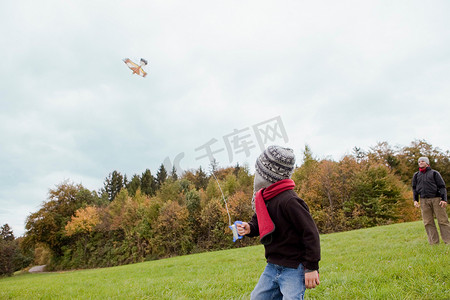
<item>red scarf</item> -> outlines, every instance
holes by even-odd
[[[427,169],[427,167],[423,167],[425,168],[419,168],[419,171],[423,173],[426,173]]]
[[[270,243],[272,239],[271,234],[275,230],[275,226],[268,212],[266,207],[265,202],[273,198],[277,195],[285,191],[294,189],[295,185],[294,181],[290,179],[285,179],[275,183],[264,189],[260,189],[255,196],[255,208],[257,216],[261,243],[265,245]]]

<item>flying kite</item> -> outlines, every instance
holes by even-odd
[[[141,58],[140,63],[139,65],[135,63],[128,58],[124,58],[126,59],[123,59],[124,63],[134,72],[131,74],[136,74],[141,76],[144,77],[148,74],[143,70],[143,66],[147,65],[148,63],[145,59]]]

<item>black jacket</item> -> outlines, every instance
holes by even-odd
[[[320,257],[320,243],[318,230],[309,212],[309,208],[303,200],[299,198],[293,190],[288,190],[283,192],[266,202],[268,212],[275,225],[275,229],[272,235],[272,242],[265,246],[265,254],[267,262],[291,268],[297,268],[301,262],[305,268],[311,270],[318,270]],[[258,222],[256,213],[249,223],[251,232],[247,236],[259,236]]]
[[[447,192],[444,180],[438,171],[434,170],[427,166],[427,172],[423,173],[419,171],[414,174],[412,181],[412,186],[414,198],[414,201],[419,201],[419,195],[421,199],[422,198],[429,198],[440,197],[443,201],[447,201]]]

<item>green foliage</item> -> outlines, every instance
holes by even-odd
[[[206,190],[206,194],[209,199],[216,198],[222,198],[222,195],[220,191],[219,185],[219,183],[221,187],[222,185],[219,180],[219,182],[218,184],[214,178],[215,177],[211,177],[208,182]]]
[[[135,195],[137,190],[140,189],[142,192],[141,183],[141,179],[139,175],[135,174],[132,178],[130,182],[126,185],[126,187],[130,195],[133,196]],[[151,194],[150,192],[149,194]]]
[[[349,223],[352,228],[361,228],[387,224],[396,221],[400,216],[398,215],[399,207],[408,199],[404,199],[402,194],[401,183],[396,177],[389,173],[389,169],[381,164],[377,166],[371,166],[367,169],[356,174],[353,183],[353,193],[349,202],[345,202],[345,211],[349,213]]]
[[[167,170],[165,168],[163,164],[161,164],[156,175],[156,183],[158,188],[160,188],[165,181],[167,180],[168,176]]]
[[[4,239],[0,240],[0,276],[11,276],[16,269],[15,260],[15,256],[17,255],[18,249],[17,245],[14,241],[2,240]]]
[[[0,229],[0,276],[10,276],[16,271],[29,265],[33,259],[33,254],[28,251],[22,251],[20,245],[23,238],[15,239],[13,231],[8,224],[4,224]]]
[[[248,167],[240,167],[236,174],[237,178],[237,182],[238,186],[237,189],[242,191],[246,193],[252,193],[253,189],[253,177],[254,176],[250,175]]]
[[[155,179],[152,175],[150,170],[146,169],[143,173],[141,177],[141,181],[140,185],[142,193],[146,195],[151,196],[156,194],[157,187],[157,183]]]
[[[200,196],[198,192],[194,190],[190,190],[186,192],[185,197],[186,208],[187,208],[189,214],[188,217],[188,225],[192,230],[192,238],[194,243],[197,244],[200,232],[200,214],[202,209],[201,204]]]
[[[226,176],[225,181],[223,185],[223,192],[225,195],[227,197],[234,194],[236,192],[238,185],[236,177],[234,174],[230,174]]]
[[[108,175],[109,176],[105,178],[104,185],[103,189],[101,190],[102,194],[105,193],[109,196],[108,197],[109,201],[113,201],[120,191],[120,190],[126,186],[123,175],[119,172],[115,170],[113,172]]]
[[[174,181],[171,179],[167,179],[161,186],[159,191],[158,196],[163,202],[171,201],[175,201],[179,203],[179,204],[183,204],[182,185],[181,187],[180,181]]]

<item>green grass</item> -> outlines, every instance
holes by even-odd
[[[251,292],[265,266],[264,251],[262,246],[251,247],[177,257],[161,260],[110,268],[53,273],[17,275],[9,278],[0,279],[0,299],[248,299]],[[322,253],[321,270],[321,285],[317,288],[306,292],[306,299],[450,299],[450,246],[442,244],[435,246],[428,245],[424,228],[420,221],[325,235],[321,236]]]

